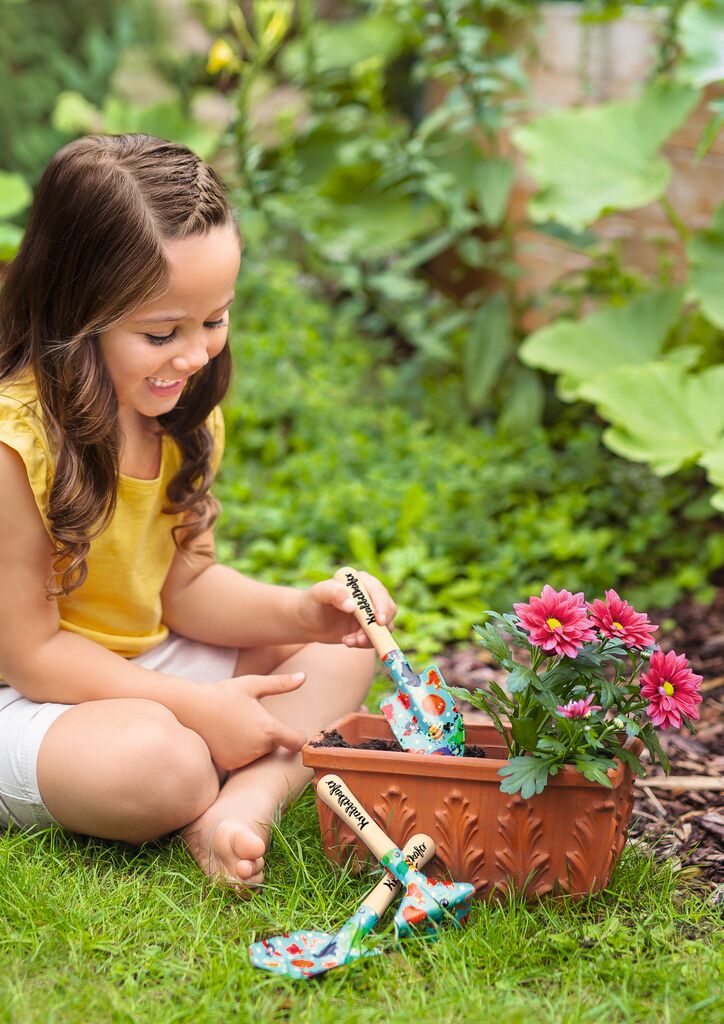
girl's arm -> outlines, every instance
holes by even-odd
[[[308,628],[304,623],[304,592],[293,588],[257,582],[231,568],[216,563],[213,530],[209,530],[194,540],[191,550],[177,550],[161,593],[163,622],[174,632],[191,639],[219,646],[241,648],[305,642],[311,639]]]
[[[370,647],[370,642],[354,617],[354,605],[344,584],[336,579],[328,579],[303,590],[257,582],[231,568],[215,563],[213,537],[211,530],[197,539],[191,552],[177,551],[161,594],[164,623],[173,631],[194,640],[219,646],[243,648],[307,642],[344,643],[349,646]],[[364,583],[373,600],[378,622],[391,627],[397,607],[380,581],[363,572]]]
[[[227,769],[239,767],[279,745],[298,750],[305,737],[277,721],[259,704],[260,697],[297,688],[302,680],[289,676],[258,677],[248,676],[205,685],[145,669],[79,635],[61,629],[57,602],[46,597],[45,586],[52,562],[53,549],[34,500],[22,459],[0,442],[0,662],[3,680],[33,701],[75,704],[94,699],[141,698],[156,701],[170,709],[181,723],[202,735],[216,763]]]

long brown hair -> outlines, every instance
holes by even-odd
[[[8,269],[0,295],[0,384],[34,372],[45,425],[54,456],[54,476],[48,504],[49,529],[57,550],[53,568],[60,582],[49,584],[49,594],[68,594],[81,585],[87,576],[86,558],[92,540],[107,527],[116,505],[120,442],[117,399],[98,350],[97,335],[123,321],[132,311],[164,294],[169,282],[163,247],[166,241],[207,233],[213,226],[238,225],[219,176],[189,149],[168,141],[141,134],[85,136],[61,148],[50,161],[37,187],[21,249]],[[216,520],[219,508],[209,491],[213,440],[204,420],[228,389],[231,371],[229,345],[191,378],[174,409],[158,419],[164,430],[176,440],[182,454],[182,465],[167,487],[168,514],[187,513],[177,545],[185,547]]]

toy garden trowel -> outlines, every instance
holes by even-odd
[[[381,949],[364,950],[361,942],[379,920],[402,888],[402,883],[385,870],[384,876],[365,897],[357,909],[336,934],[306,930],[288,933],[255,942],[248,948],[253,965],[276,974],[281,974],[298,979],[313,977],[365,957],[379,954]],[[421,833],[413,836],[402,851],[410,868],[419,869],[435,856],[435,844],[429,836]]]
[[[401,746],[408,751],[460,756],[464,754],[464,730],[463,719],[450,693],[443,688],[444,680],[438,668],[432,664],[418,675],[413,670],[387,628],[376,623],[372,602],[354,569],[346,567],[335,573],[335,579],[345,584],[355,604],[354,614],[382,661],[397,689],[391,697],[386,697],[381,704],[381,709]]]
[[[410,865],[409,860],[376,823],[339,776],[331,774],[321,778],[317,784],[317,793],[322,802],[329,806],[367,846],[385,868],[406,887],[394,921],[398,936],[404,938],[417,931],[431,935],[436,934],[440,925],[447,921],[458,927],[463,923],[469,913],[471,900],[476,888],[468,883],[430,879]]]

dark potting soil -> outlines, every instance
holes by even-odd
[[[318,747],[331,747],[351,749],[359,749],[394,752],[403,752],[403,749],[397,740],[373,739],[366,740],[356,744],[350,743],[336,730],[322,732],[322,740],[318,742],[311,742],[309,746]],[[484,749],[477,745],[465,745],[465,756],[480,758],[487,757]]]

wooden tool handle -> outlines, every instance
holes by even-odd
[[[398,646],[389,630],[376,622],[373,603],[356,570],[350,567],[344,567],[336,572],[334,578],[346,586],[349,594],[355,604],[354,612],[355,616],[380,658],[384,659],[387,654]]]
[[[402,884],[385,870],[385,875],[378,883],[364,898],[361,903],[372,910],[379,920],[402,888]],[[401,851],[417,871],[431,861],[435,854],[436,850],[435,844],[431,837],[421,832],[411,837]]]
[[[366,810],[359,802],[339,776],[332,774],[327,774],[317,783],[317,793],[322,802],[331,808],[365,844],[378,860],[382,860],[383,856],[395,848],[395,844],[374,821]]]

